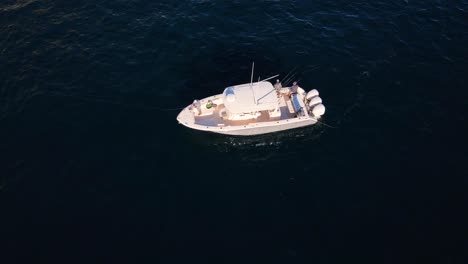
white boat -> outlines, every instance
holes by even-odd
[[[325,112],[325,108],[317,90],[313,89],[306,93],[304,89],[298,86],[294,87],[284,87],[274,86],[268,80],[279,75],[277,75],[261,81],[231,86],[224,89],[223,93],[198,100],[183,109],[177,117],[178,122],[187,127],[198,130],[230,135],[240,135],[245,136],[262,134],[280,131],[312,125],[316,123]],[[297,93],[290,92],[297,89]]]

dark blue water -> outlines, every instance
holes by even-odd
[[[0,4],[0,233],[2,263],[89,263],[93,262],[210,263],[466,263],[467,259],[468,115],[468,5],[467,1],[207,1],[111,1],[3,0]],[[177,124],[175,108],[183,107],[195,99],[219,93],[228,85],[249,82],[251,61],[255,61],[256,78],[291,72],[302,87],[319,89],[327,109],[322,125],[255,137],[230,137],[196,132]]]

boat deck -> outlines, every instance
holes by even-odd
[[[260,115],[256,118],[249,119],[243,120],[228,120],[223,118],[222,114],[224,110],[224,104],[220,104],[212,109],[202,109],[201,115],[195,115],[195,123],[200,125],[207,126],[238,126],[247,125],[251,123],[268,122],[289,119],[295,117],[295,113],[292,107],[290,97],[286,95],[280,95],[278,99],[279,101],[279,107],[281,114],[277,117],[270,117],[268,111],[259,111]]]

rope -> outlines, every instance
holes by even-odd
[[[330,125],[318,120],[318,119],[311,117],[313,119],[317,122],[326,126],[330,128],[337,128],[339,127],[335,127]]]

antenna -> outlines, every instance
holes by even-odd
[[[276,77],[280,75],[278,74],[273,76],[272,76],[268,78],[262,80],[259,82],[262,82]]]
[[[251,87],[253,83],[253,79],[254,67],[254,61],[252,64],[251,80]]]
[[[253,81],[254,65],[254,61],[252,64],[251,82],[251,84],[250,85],[253,97],[254,103],[257,104],[258,104],[255,98],[255,93],[253,87]]]

